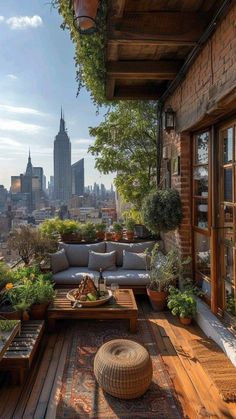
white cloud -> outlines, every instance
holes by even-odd
[[[10,28],[14,30],[30,28],[36,28],[40,26],[42,26],[43,22],[41,17],[37,15],[35,15],[31,17],[29,16],[15,16],[8,19],[6,21]]]
[[[43,113],[34,108],[23,107],[0,104],[0,109],[4,110],[9,113],[18,114],[25,114],[39,116],[43,116],[47,115]]]
[[[30,134],[37,134],[43,131],[44,127],[35,124],[20,122],[22,121],[5,118],[0,118],[0,131],[15,132],[20,132],[25,135]]]
[[[5,19],[3,18],[5,17],[0,15],[0,23],[4,21]]]
[[[25,145],[11,138],[5,137],[0,137],[0,147],[1,149],[6,148],[15,147],[13,148],[18,147],[22,147]]]
[[[17,80],[18,78],[16,75],[12,74],[7,74],[6,77],[12,80]]]

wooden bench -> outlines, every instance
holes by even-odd
[[[13,381],[18,384],[22,384],[24,380],[25,376],[31,365],[40,342],[42,338],[45,326],[44,321],[37,321],[35,320],[33,321],[22,322],[21,331],[20,335],[15,337],[2,359],[0,363],[0,370],[7,370],[11,372]]]

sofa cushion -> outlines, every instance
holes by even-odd
[[[70,266],[84,267],[88,267],[89,255],[89,251],[92,250],[98,253],[104,253],[105,251],[105,242],[99,242],[101,243],[89,244],[70,244],[60,243],[59,247],[65,249],[67,258]]]
[[[100,269],[105,270],[113,270],[113,272],[116,268],[116,251],[113,251],[109,253],[103,253],[105,254],[95,252],[91,250],[89,252],[89,257],[88,268],[94,271],[99,271]]]
[[[69,269],[69,263],[67,258],[66,253],[64,249],[62,249],[52,254],[50,254],[51,262],[51,268],[53,273],[55,273],[66,270],[68,267]]]
[[[118,283],[120,287],[124,287],[128,285],[130,286],[134,286],[134,287],[138,285],[146,286],[148,284],[149,280],[149,275],[147,271],[143,270],[125,270],[121,268],[119,268],[115,271],[105,271],[103,274],[104,278],[106,279],[106,283],[108,286],[112,283]]]
[[[85,275],[88,275],[92,277],[90,278],[98,278],[98,272],[89,270],[88,268],[82,267],[71,267],[67,269],[67,270],[59,272],[53,275],[53,278],[52,278],[55,283],[55,284],[62,285],[79,284]]]
[[[123,263],[122,268],[126,270],[146,270],[147,268],[147,254],[145,253],[137,253],[129,252],[125,250],[123,250]]]
[[[134,243],[128,243],[108,242],[106,244],[106,251],[109,252],[116,250],[116,265],[118,266],[122,266],[123,264],[123,250],[127,250],[128,252],[141,253],[142,253],[147,249],[148,252],[151,252],[156,242],[152,241],[148,241],[150,242]]]

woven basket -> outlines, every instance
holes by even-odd
[[[123,399],[131,399],[139,397],[145,393],[149,387],[152,379],[153,370],[150,356],[146,349],[141,345],[131,340],[117,339],[105,343],[98,351],[95,357],[94,364],[94,370],[95,376],[102,389],[113,396]]]

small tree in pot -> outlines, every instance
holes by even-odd
[[[132,241],[134,238],[134,228],[136,223],[135,222],[133,219],[129,218],[130,219],[127,219],[125,223],[126,231],[126,236],[127,240],[128,240]]]
[[[96,235],[98,240],[104,240],[105,236],[106,224],[104,222],[100,222],[102,223],[99,223],[95,225],[96,231]]]
[[[113,227],[115,239],[117,241],[121,240],[123,236],[123,228],[121,224],[117,222],[116,221],[113,225]]]
[[[171,286],[169,290],[168,303],[168,307],[171,311],[171,312],[174,316],[178,315],[181,323],[186,325],[191,323],[192,319],[196,314],[196,309],[197,305],[192,291],[187,290],[183,291],[183,292],[176,288],[172,286]]]

